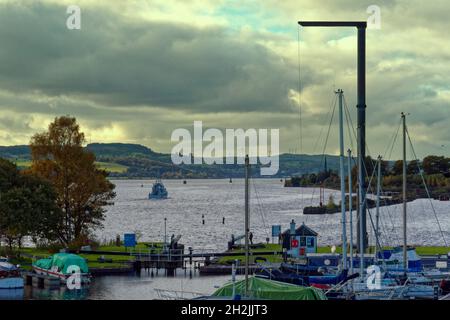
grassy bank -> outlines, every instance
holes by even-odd
[[[281,245],[277,244],[264,244],[264,246],[260,248],[251,249],[252,255],[250,258],[250,262],[253,263],[255,258],[258,257],[265,258],[269,262],[277,263],[282,261],[282,255],[259,255],[258,252],[277,251],[281,251]],[[236,256],[227,256],[219,258],[217,263],[222,264],[231,265],[235,260],[239,260],[241,264],[245,261],[245,251],[242,249],[234,249],[229,252],[234,253],[242,253],[242,255]]]
[[[431,255],[446,254],[450,252],[450,247],[438,246],[418,246],[416,247],[415,247],[417,254],[422,255]],[[331,246],[324,246],[318,248],[318,252],[321,253],[331,253]],[[368,251],[369,253],[373,253],[375,252],[375,248],[374,246],[370,246]],[[340,247],[336,247],[336,251],[337,253],[341,253],[342,252],[342,248]],[[384,250],[388,250],[393,249],[393,247],[383,247]]]
[[[108,162],[96,161],[95,163],[99,168],[111,173],[124,173],[128,170],[127,166],[112,162]],[[14,161],[13,161],[19,168],[24,169],[28,169],[31,165],[32,164],[31,160],[19,159]]]
[[[94,268],[98,269],[107,268],[124,268],[128,267],[130,263],[134,261],[134,257],[126,254],[130,252],[130,248],[126,248],[123,246],[106,245],[95,248],[95,251],[114,252],[123,252],[123,255],[111,254],[79,254],[87,261],[89,268]],[[22,269],[27,270],[31,270],[31,265],[33,261],[50,256],[55,253],[55,250],[42,248],[22,248],[19,250],[15,251],[12,258],[10,259],[11,263],[21,265]],[[149,246],[153,246],[153,252],[157,253],[162,250],[162,243],[154,243],[144,242],[139,244],[131,250],[136,251],[149,252]],[[101,258],[109,262],[101,262]],[[0,248],[0,252],[7,252],[5,251]]]
[[[96,164],[98,167],[102,169],[112,173],[125,173],[128,169],[128,167],[123,165],[111,162],[105,162],[97,161]]]
[[[130,249],[123,246],[105,245],[94,249],[95,251],[114,252],[123,252],[123,255],[109,254],[79,254],[87,260],[89,268],[101,269],[104,268],[124,268],[128,267],[130,263],[134,261],[133,257],[129,255]],[[53,250],[38,248],[23,248],[10,259],[13,264],[20,264],[24,270],[30,270],[32,262],[38,259],[45,258],[56,252]],[[282,255],[260,255],[259,252],[276,251],[282,251],[281,245],[277,244],[265,244],[260,248],[251,249],[252,254],[249,261],[253,263],[255,258],[259,257],[264,258],[269,262],[276,263],[282,262]],[[436,246],[418,246],[415,251],[420,255],[431,255],[446,254],[450,252],[450,247]],[[239,260],[241,264],[245,261],[245,251],[242,249],[235,249],[229,252],[240,254],[236,256],[228,256],[222,257],[217,260],[217,264],[230,265],[236,260]],[[162,243],[139,243],[132,251],[149,252],[149,246],[153,246],[153,252],[157,253],[162,251]],[[331,246],[318,247],[318,253],[332,253]],[[341,253],[341,247],[336,247],[336,253]],[[374,253],[374,247],[369,247],[369,253]],[[101,262],[99,258],[103,258],[109,262]],[[392,247],[386,247],[383,249],[392,249]],[[0,253],[5,251],[0,248]]]
[[[252,254],[250,260],[251,264],[256,257],[261,257],[267,259],[267,261],[275,263],[282,262],[282,255],[258,255],[258,252],[271,251],[282,251],[281,245],[277,244],[265,244],[264,247],[259,248],[251,250]],[[419,246],[415,247],[416,251],[419,255],[431,255],[446,254],[450,252],[450,247],[436,246]],[[245,258],[244,249],[236,249],[229,252],[236,253],[242,253],[242,255],[236,256],[229,256],[221,257],[216,263],[230,265],[236,260],[240,260],[240,264],[244,262]],[[322,246],[318,248],[318,253],[332,253],[332,246]],[[342,253],[342,248],[340,247],[336,247],[335,253]],[[374,247],[370,246],[368,252],[370,253],[374,253]],[[385,247],[382,249],[392,249],[392,247]]]

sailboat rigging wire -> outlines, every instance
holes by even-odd
[[[394,228],[393,232],[387,232],[380,234],[382,236],[386,238],[386,243],[390,244],[395,243],[397,242],[393,241],[398,239],[393,239],[392,234],[395,234],[395,230]],[[381,227],[384,230],[389,230],[389,227],[387,222],[383,215],[381,214],[380,215],[380,219],[379,219]],[[380,214],[381,212],[381,210],[380,209]]]
[[[348,139],[350,142],[351,150],[355,150],[353,140],[354,128],[352,128],[352,124],[351,115],[348,108],[345,97],[345,95],[343,95],[344,108],[344,112],[346,120]],[[349,190],[348,196],[349,200],[349,204],[353,199],[353,194],[352,190]],[[349,212],[349,215],[351,215],[351,219],[353,219],[353,212],[355,212],[357,217],[358,216],[357,212],[357,208],[353,208],[352,212]],[[353,233],[353,229],[352,231],[353,226],[354,225],[350,226],[350,222],[351,221],[347,220],[348,229]],[[352,156],[350,163],[350,164],[355,162],[354,158]],[[352,167],[347,170],[351,170],[353,166],[350,166]],[[359,226],[359,222],[355,225]],[[356,138],[355,136],[355,140],[356,142]],[[353,246],[353,242],[351,245]]]
[[[345,114],[346,114],[346,118],[348,130],[349,138],[351,143],[351,147],[353,151],[354,150],[353,139],[357,140],[357,136],[356,133],[351,116],[346,100],[345,96],[344,94],[343,98]],[[352,138],[351,136],[350,138],[352,132],[353,134]]]
[[[328,118],[331,112],[332,112],[332,110],[334,115],[335,105],[336,107],[337,96],[335,95],[333,95],[333,100],[332,98],[331,103],[326,115],[326,118]],[[319,142],[322,136],[325,126],[322,126],[318,136],[315,142],[313,149],[313,152],[314,154],[316,150]]]
[[[387,159],[391,159],[393,149],[395,145],[398,135],[402,122],[401,118],[398,123],[397,129],[398,130],[394,131],[393,135],[390,140],[391,141],[387,146],[387,147],[382,157],[386,159],[386,156],[389,149],[389,157],[388,155]]]
[[[373,178],[375,175],[376,170],[376,166],[373,166],[373,168],[372,173],[369,180],[368,184],[367,193],[370,193],[372,191],[373,194],[372,186],[371,188]],[[371,208],[366,207],[371,221],[372,222],[373,230],[375,230],[374,226],[373,225],[370,209]],[[367,206],[367,195],[366,198],[364,200],[366,203]],[[366,175],[367,173],[367,167],[366,169]],[[365,164],[364,162],[364,167],[366,167]],[[373,165],[373,163],[371,164]]]
[[[350,126],[350,115],[347,106],[344,104],[345,115],[347,128],[348,139],[350,142],[350,146],[351,150],[354,150],[353,138],[352,133],[352,129]]]
[[[300,150],[299,155],[303,154],[303,139],[302,116],[301,95],[301,91],[302,87],[301,82],[301,57],[300,50],[301,46],[300,35],[300,28],[298,25],[297,29],[298,33],[297,59],[298,57],[298,97],[299,119],[299,138]],[[301,202],[303,205],[304,199],[304,191],[302,187],[300,191],[301,197]]]
[[[256,183],[252,179],[251,182],[253,186],[255,194],[255,197],[257,201],[257,211],[260,213],[263,224],[263,226],[267,236],[269,236],[270,235],[265,222],[264,211],[263,212],[262,202],[260,198],[256,187]]]
[[[384,158],[391,159],[392,155],[393,149],[395,146],[399,133],[400,128],[402,123],[401,118],[398,123],[397,129],[394,131],[384,152],[383,157]],[[385,205],[383,207],[387,213],[392,227],[392,232],[391,233],[395,238],[396,243],[401,244],[401,241],[397,234],[395,224],[392,217],[391,211],[385,199],[382,199]],[[383,187],[382,185],[380,186],[382,194],[384,192]],[[389,154],[386,158],[386,156],[389,151]],[[382,217],[382,215],[379,216]]]
[[[392,233],[395,237],[396,243],[401,244],[401,241],[399,237],[398,236],[397,232],[395,230],[395,224],[393,220],[391,212],[389,207],[387,204],[385,199],[382,199],[383,202],[384,200],[385,206],[382,208],[385,208],[385,211],[387,211],[390,222],[391,222],[392,227],[391,231],[392,229],[391,235]],[[380,187],[382,193],[384,192],[383,189],[382,185],[381,188]],[[382,215],[379,216],[382,217]]]
[[[351,126],[353,130],[353,135],[354,133],[355,140],[357,140],[357,135],[355,130],[355,126],[353,124],[352,119],[349,112],[349,117],[351,124]],[[367,150],[367,154],[369,157],[371,153],[369,148],[367,142],[365,143],[365,147]],[[347,111],[348,111],[348,107],[344,95],[344,105]],[[367,175],[367,171],[366,169],[366,173]]]
[[[354,148],[353,143],[353,137],[356,139],[356,133],[353,126],[351,115],[349,111],[347,103],[344,95],[344,102],[345,112],[348,130],[349,138],[351,145],[352,150]],[[393,221],[391,213],[388,207],[386,207],[392,226],[392,230],[395,230],[395,225]],[[394,233],[394,234],[397,239],[395,240],[399,241],[396,233]],[[356,166],[356,160],[352,159],[355,164]],[[386,204],[386,200],[383,199],[385,204]],[[351,133],[354,133],[352,137]],[[397,127],[400,128],[400,127],[401,126]],[[398,128],[397,131],[398,133]]]
[[[325,153],[328,141],[331,128],[335,112],[337,101],[337,96],[335,93],[334,98],[335,96],[333,107],[332,105],[332,110],[330,120],[328,125],[327,134],[325,138],[325,141],[324,146],[322,150],[320,165],[318,166],[322,167],[325,157]],[[315,194],[316,188],[314,188],[311,197],[311,206]],[[328,217],[326,217],[326,224],[328,221]],[[308,216],[306,219],[307,222],[308,218]]]
[[[330,120],[329,126],[328,127],[327,134],[325,139],[325,143],[322,152],[321,165],[324,161],[325,153],[328,141],[331,128],[336,106],[336,103],[337,99],[335,99],[335,102],[333,108],[332,114]]]
[[[391,213],[388,206],[386,206],[387,211],[389,216],[392,227],[392,230],[395,231],[395,225],[393,220],[392,217]],[[398,237],[397,233],[394,232],[395,237],[397,242],[400,243],[399,237]],[[357,164],[356,160],[352,157],[352,159],[354,166],[357,166]],[[357,223],[358,226],[359,224],[359,215],[356,215]],[[381,188],[381,189],[383,193],[382,185]],[[386,205],[386,200],[384,200],[384,201]],[[366,172],[367,174],[367,169]]]
[[[376,228],[375,227],[372,216],[371,211],[372,210],[368,209],[369,218],[370,218],[371,225],[374,231],[376,232]],[[376,240],[375,246],[377,246],[379,251],[377,252],[381,252],[382,250],[381,242],[379,237],[377,242]],[[383,258],[382,261],[383,265],[385,265],[385,262]],[[375,239],[377,239],[376,237]]]
[[[391,159],[392,157],[392,155],[393,149],[395,145],[399,134],[398,135],[399,131],[399,130],[401,126],[401,122],[400,122],[398,127],[396,135],[394,136],[394,140],[393,140],[391,148],[389,154],[388,158]]]
[[[344,95],[344,104],[346,112],[347,115],[348,113],[348,118],[350,121],[351,126],[355,139],[357,139],[356,131],[355,131],[352,120],[351,115],[348,109],[348,106]],[[400,121],[398,126],[397,131],[394,135],[394,138],[392,142],[391,152],[390,153],[389,158],[391,157],[393,148],[398,135],[398,132],[400,127],[401,121]],[[388,208],[387,210],[393,227],[395,229],[393,220],[390,212]],[[366,167],[365,161],[363,161],[363,165],[366,175],[367,177],[368,175],[368,171]],[[368,155],[370,155],[370,151],[366,141],[366,146]],[[368,193],[371,189],[371,183],[369,182]],[[359,226],[359,216],[357,213],[357,222]],[[398,241],[398,237],[396,233],[395,232],[395,235]],[[366,203],[367,205],[367,201],[365,198]],[[371,181],[373,176],[372,174]]]
[[[330,104],[330,107],[327,113],[327,119],[331,112],[331,115],[330,120],[328,128],[328,133],[326,139],[325,145],[323,149],[322,154],[321,160],[319,166],[321,167],[323,163],[324,159],[324,155],[329,134],[331,125],[333,120],[335,109],[336,108],[337,96],[338,95],[334,94],[334,99],[332,100],[332,104]],[[323,131],[324,127],[323,125],[322,127],[313,150],[313,154],[315,151],[318,143]],[[311,195],[310,204],[311,205],[313,204],[313,200],[315,195],[316,188],[313,188],[313,191]]]
[[[299,131],[300,152],[301,155],[303,151],[303,145],[302,124],[302,117],[301,96],[301,74],[300,45],[300,27],[297,28],[298,32],[298,44],[297,48],[298,54],[298,97],[299,117],[299,126],[300,124]]]
[[[441,225],[438,217],[435,210],[433,203],[431,199],[430,193],[423,174],[423,171],[420,166],[420,162],[418,159],[414,149],[410,135],[408,129],[408,127],[406,127],[406,131],[407,135],[411,148],[413,154],[415,159],[416,159],[418,169],[428,197],[434,216],[438,225],[439,230],[446,247],[448,246],[445,236],[441,227]]]

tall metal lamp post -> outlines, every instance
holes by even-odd
[[[367,233],[366,214],[366,185],[365,178],[366,174],[364,165],[365,153],[365,129],[366,89],[366,76],[365,72],[366,66],[366,35],[367,21],[299,21],[298,24],[304,27],[357,27],[357,127],[357,133],[358,177],[360,202],[359,209],[359,218],[360,226],[358,229],[358,252],[362,253],[366,250],[368,241]]]

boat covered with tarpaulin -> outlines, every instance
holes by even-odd
[[[74,254],[66,253],[57,253],[50,257],[38,260],[33,263],[33,269],[36,273],[49,276],[56,277],[64,281],[74,273],[79,272],[81,277],[82,283],[88,283],[90,279],[89,269],[86,260],[82,257],[78,255]]]
[[[327,300],[325,294],[319,289],[312,287],[306,287],[255,277],[250,277],[248,280],[248,291],[247,298],[269,300]],[[230,297],[234,295],[237,296],[245,297],[245,280],[235,281],[234,283],[230,281],[213,293],[213,296],[218,297]]]

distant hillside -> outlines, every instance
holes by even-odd
[[[145,146],[137,144],[113,143],[93,143],[87,145],[86,149],[92,151],[96,156],[99,166],[110,172],[110,176],[115,177],[126,177],[130,178],[145,177],[182,178],[215,178],[244,177],[244,169],[242,165],[183,165],[177,166],[172,164],[171,158],[170,154],[158,153]],[[324,169],[324,159],[322,155],[310,155],[282,154],[280,157],[280,167],[276,177],[284,177],[297,176],[306,173],[316,173]],[[0,147],[0,157],[9,159],[16,162],[21,167],[29,166],[30,154],[29,146],[24,145],[14,146]],[[333,170],[338,170],[339,164],[339,157],[332,155],[326,155],[327,168]],[[258,177],[260,172],[258,164],[252,167],[252,175]]]
[[[30,149],[28,145],[17,145],[15,146],[0,146],[0,157],[10,159],[21,159],[26,160],[31,159]]]
[[[106,157],[117,157],[140,156],[153,156],[157,154],[151,150],[151,149],[139,144],[112,143],[91,143],[86,146],[86,150],[87,149],[92,152],[97,156]]]

